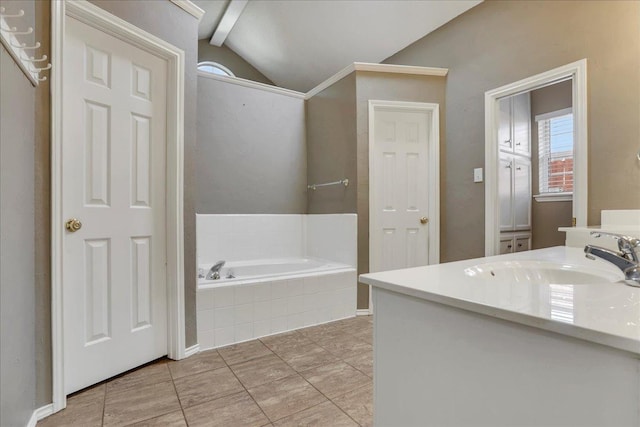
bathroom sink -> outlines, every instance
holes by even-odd
[[[467,276],[485,280],[499,282],[524,283],[544,285],[549,284],[565,284],[574,285],[611,283],[625,279],[623,273],[614,269],[609,269],[543,261],[535,261],[521,260],[519,261],[504,261],[479,264],[465,269],[464,271]]]

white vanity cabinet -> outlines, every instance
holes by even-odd
[[[499,164],[500,169],[499,174],[500,225],[501,232],[506,231],[531,230],[531,161],[527,158],[501,153]]]
[[[531,149],[530,136],[531,130],[530,93],[524,93],[499,100],[499,122],[498,137],[500,150],[526,156],[530,156]]]

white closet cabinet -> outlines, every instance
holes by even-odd
[[[508,231],[531,230],[531,164],[530,159],[523,157],[506,154],[502,153],[499,162],[499,189],[500,211],[500,231]]]
[[[531,123],[530,116],[530,95],[528,92],[523,94],[513,96],[499,100],[499,121],[498,138],[500,150],[506,152],[529,156],[531,151],[530,144]]]
[[[522,232],[520,233],[501,233],[500,238],[500,254],[503,254],[517,252],[526,251],[531,249],[531,232]]]

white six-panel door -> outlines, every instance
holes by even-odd
[[[77,219],[82,225],[77,231],[64,231],[62,261],[64,334],[64,372],[66,393],[70,393],[167,354],[165,173],[167,61],[74,19],[68,18],[65,31],[62,142],[62,209],[65,219]]]
[[[373,116],[373,134],[370,149],[370,181],[370,272],[426,265],[429,264],[429,190],[429,144],[438,143],[430,140],[432,133],[433,111],[377,107]]]

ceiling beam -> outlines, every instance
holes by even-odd
[[[231,0],[210,41],[210,44],[219,47],[223,44],[242,13],[248,2],[248,0]]]

